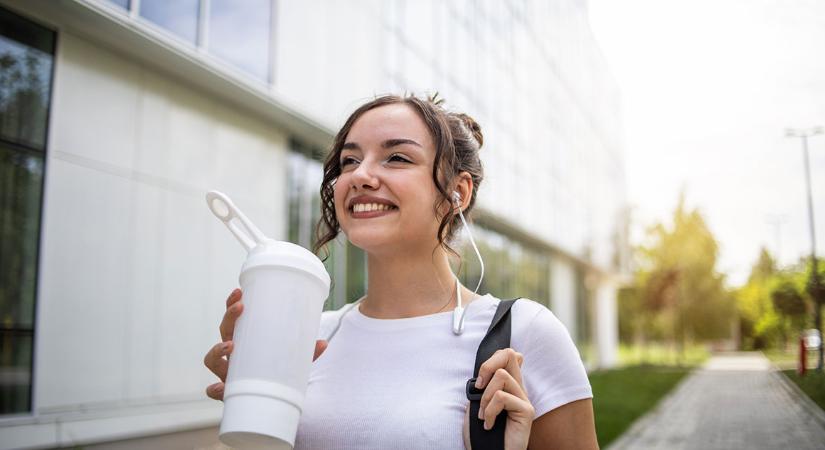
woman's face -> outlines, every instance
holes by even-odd
[[[404,104],[390,104],[367,111],[358,118],[349,131],[339,158],[341,173],[334,186],[335,211],[342,230],[353,244],[369,253],[375,253],[384,250],[400,250],[407,246],[418,248],[424,244],[429,251],[436,245],[439,221],[432,207],[440,195],[432,179],[432,171],[435,155],[434,144],[426,125],[414,109]]]

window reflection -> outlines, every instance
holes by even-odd
[[[491,293],[502,299],[525,297],[546,305],[550,306],[550,261],[548,256],[543,252],[522,244],[510,237],[475,225],[472,229],[474,239],[484,260],[485,266],[484,278],[478,291],[480,294]],[[469,241],[466,237],[458,248],[462,258],[462,262],[459,277],[464,285],[474,290],[480,276],[480,265]]]
[[[31,34],[43,33],[45,31],[33,25],[20,26],[12,22],[14,17],[0,9],[0,25],[3,33],[0,37],[0,135],[2,139],[40,150],[44,148],[52,63],[53,39],[39,39]]]
[[[223,0],[212,0],[210,4],[209,23],[209,52],[225,60],[265,81],[269,79],[269,65],[271,0],[246,0],[242,2]]]
[[[0,144],[0,414],[24,412],[30,410],[31,367],[38,243],[42,178],[43,174],[43,158],[12,150]]]
[[[53,57],[54,33],[0,8],[0,415],[30,411],[31,405],[32,351],[41,211],[44,159]]]
[[[129,0],[109,0],[110,2],[118,5],[128,10],[129,8]]]
[[[287,180],[289,205],[288,212],[288,240],[309,249],[316,241],[315,226],[320,217],[320,199],[319,190],[323,174],[321,159],[323,151],[292,138],[290,142],[290,149]],[[366,259],[363,251],[350,243],[340,234],[339,238],[327,244],[329,255],[324,262],[326,268],[332,279],[330,296],[325,305],[325,309],[336,309],[359,298],[365,293],[366,283]],[[324,256],[325,252],[321,251],[320,257]]]
[[[150,21],[170,31],[176,35],[194,44],[197,40],[199,9],[199,0],[140,0],[140,15]]]

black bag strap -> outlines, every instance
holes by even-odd
[[[504,438],[507,416],[507,412],[503,411],[497,416],[493,426],[489,431],[483,428],[484,421],[477,418],[480,407],[480,400],[484,390],[477,390],[474,385],[479,373],[480,366],[498,350],[510,347],[511,327],[511,308],[517,299],[500,301],[490,325],[478,348],[474,367],[473,378],[467,381],[466,388],[467,397],[470,402],[469,421],[470,438],[472,450],[500,450],[504,448]]]

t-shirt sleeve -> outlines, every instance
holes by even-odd
[[[589,380],[578,350],[565,326],[552,312],[542,305],[528,300],[531,304],[532,319],[528,318],[527,327],[516,334],[516,328],[513,329],[513,347],[524,355],[522,370],[523,380],[529,398],[535,410],[536,418],[562,405],[578,400],[593,397]]]

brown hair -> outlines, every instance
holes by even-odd
[[[320,189],[321,203],[321,217],[316,227],[317,242],[313,245],[313,250],[316,254],[338,235],[340,228],[334,206],[334,185],[341,172],[339,160],[341,151],[350,130],[357,119],[367,111],[390,104],[402,104],[410,106],[422,118],[432,137],[436,151],[434,160],[432,178],[441,196],[434,205],[435,214],[446,199],[451,204],[449,192],[454,188],[453,183],[457,175],[466,171],[471,177],[473,183],[470,201],[464,212],[465,216],[471,211],[475,203],[476,193],[483,178],[483,169],[477,152],[483,144],[483,137],[480,126],[469,115],[449,111],[443,107],[443,99],[438,99],[436,95],[423,99],[413,95],[404,96],[388,95],[378,97],[362,105],[353,112],[336,135],[331,148],[324,163],[324,174]],[[448,245],[460,227],[460,219],[455,208],[451,208],[449,213],[442,218],[438,230],[438,243],[453,254],[457,253]],[[330,255],[327,251],[324,260]]]

